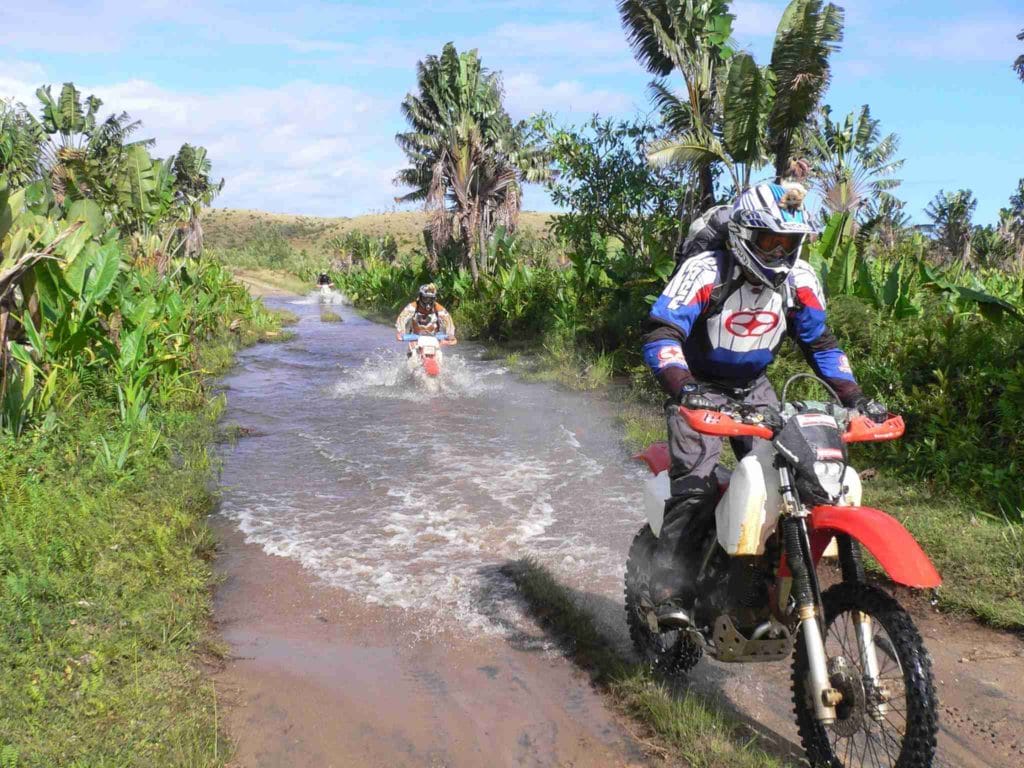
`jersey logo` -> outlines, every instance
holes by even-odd
[[[735,336],[746,338],[763,336],[771,332],[778,326],[780,319],[778,314],[772,311],[761,310],[757,311],[741,311],[733,313],[725,322],[725,327],[728,332]]]
[[[673,364],[686,366],[686,361],[682,349],[677,346],[667,346],[659,348],[657,352],[659,370]]]

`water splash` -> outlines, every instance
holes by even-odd
[[[469,364],[464,358],[451,352],[446,352],[440,376],[436,378],[427,377],[422,370],[410,368],[405,353],[380,350],[357,368],[343,372],[343,376],[332,388],[331,395],[336,398],[344,398],[353,396],[418,401],[431,397],[478,397],[500,389],[500,383],[492,378],[501,372]]]

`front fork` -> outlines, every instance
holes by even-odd
[[[874,638],[874,631],[870,615],[856,610],[853,615],[857,645],[863,674],[862,681],[868,696],[868,711],[875,720],[883,721],[889,710],[888,701],[889,693],[880,682],[880,670]],[[847,582],[864,582],[864,572],[859,544],[848,535],[839,535],[838,546],[843,580]]]
[[[787,467],[783,466],[779,468],[783,510],[787,513],[782,522],[785,553],[792,576],[792,592],[806,652],[808,665],[806,685],[816,719],[823,724],[830,724],[836,721],[836,706],[842,699],[842,694],[831,685],[823,635],[823,613],[819,587],[807,527],[808,511],[798,503],[793,486],[792,475]]]

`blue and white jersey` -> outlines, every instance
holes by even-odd
[[[798,260],[788,277],[788,291],[756,286],[741,278],[738,266],[730,276],[722,274],[730,261],[725,251],[713,251],[694,256],[683,263],[652,307],[648,332],[643,348],[644,360],[656,375],[672,367],[684,369],[697,379],[745,384],[761,376],[772,361],[787,333],[797,341],[817,374],[834,385],[839,382],[857,387],[850,365],[826,325],[824,296],[816,274],[807,262]],[[715,288],[727,284],[733,287],[712,313],[711,298]],[[785,294],[794,298],[790,306],[786,306]]]

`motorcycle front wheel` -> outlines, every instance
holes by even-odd
[[[802,632],[795,651],[792,677],[793,697],[800,736],[812,767],[826,768],[931,768],[935,754],[938,719],[930,657],[909,614],[889,594],[869,585],[845,582],[831,587],[822,596],[825,612],[825,649],[831,683],[844,696],[836,709],[836,722],[825,726],[816,719],[806,682],[808,675],[808,660]],[[870,674],[873,665],[878,675]]]

